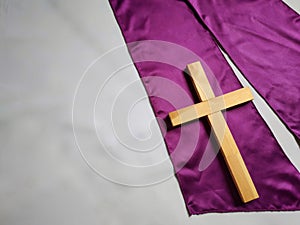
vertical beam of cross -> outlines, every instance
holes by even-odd
[[[223,98],[227,100],[222,104],[215,104],[218,106],[214,109],[207,109],[207,101],[216,102],[220,103],[220,97],[216,98],[200,62],[196,62],[186,66],[192,79],[194,87],[200,100],[203,101],[200,104],[202,109],[206,108],[205,113],[199,113],[196,115],[207,115],[208,121],[211,126],[217,140],[220,146],[221,151],[234,182],[242,201],[245,203],[253,200],[259,198],[259,196],[245,164],[238,148],[221,111],[217,111],[227,108],[225,102],[230,103],[229,107],[254,99],[250,91],[250,90],[242,89],[228,94]],[[186,113],[189,115],[194,115],[194,117],[189,118],[185,118],[184,123],[195,118],[195,112],[195,108],[187,108],[187,110],[171,112],[169,115],[173,125],[179,123],[182,113]],[[244,95],[237,97],[243,91]]]

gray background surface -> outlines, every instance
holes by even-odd
[[[103,0],[80,1],[76,0],[0,0],[0,144],[0,225],[29,224],[33,225],[44,224],[78,224],[137,225],[170,224],[174,225],[191,224],[299,224],[300,212],[211,214],[199,216],[188,217],[176,179],[170,175],[172,168],[167,158],[161,136],[141,84],[128,88],[128,83],[138,81],[138,76],[132,65],[119,73],[123,76],[118,76],[109,82],[104,82],[108,76],[105,69],[114,68],[115,61],[130,60],[125,53],[108,57],[90,71],[82,99],[95,98],[94,92],[88,92],[90,86],[96,83],[98,88],[103,84],[107,84],[96,106],[95,127],[86,120],[91,115],[90,106],[79,105],[76,109],[75,132],[78,138],[77,147],[74,136],[72,122],[72,107],[76,88],[85,71],[94,60],[117,46],[125,44],[107,1]],[[275,134],[286,153],[299,171],[300,165],[299,148],[294,139],[256,93],[255,103]],[[130,133],[136,140],[125,137],[121,141],[113,135],[115,131],[125,134],[127,130],[116,123],[111,130],[111,122],[117,121],[118,113],[111,117],[110,108],[114,100],[113,112],[123,112],[127,114]],[[142,147],[157,146],[155,154],[142,156],[126,151],[125,143],[131,146],[140,142],[144,143]],[[160,174],[161,168],[145,172],[142,166],[154,163],[161,159],[165,160],[164,174]],[[127,87],[129,102],[115,101],[123,87]],[[125,111],[126,105],[130,104],[130,96],[138,95],[142,100],[132,105],[130,112]],[[288,4],[300,13],[300,4],[298,0],[285,0]],[[108,150],[115,155],[121,163],[116,163],[108,157],[104,150]],[[122,162],[129,164],[134,170],[122,170]],[[235,68],[236,73],[244,85],[248,85]],[[138,188],[133,186],[153,183],[157,184]],[[95,136],[96,129],[101,143]],[[163,182],[157,181],[170,177]],[[133,103],[137,98],[132,96]]]

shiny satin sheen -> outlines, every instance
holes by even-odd
[[[216,79],[223,94],[242,87],[218,48],[218,44],[227,52],[233,61],[245,76],[273,109],[292,132],[299,137],[300,131],[299,121],[300,85],[300,17],[281,1],[273,0],[250,1],[242,0],[223,0],[215,1],[193,0],[184,1],[168,0],[109,0],[124,37],[127,43],[145,40],[160,40],[173,43],[188,49],[195,54],[190,56],[183,56],[177,68],[165,63],[152,61],[136,62],[148,54],[147,48],[139,47],[138,43],[128,48],[137,69],[142,79],[150,100],[155,116],[167,121],[168,113],[176,109],[173,105],[156,96],[160,96],[166,89],[166,83],[149,79],[153,77],[162,77],[172,81],[185,91],[190,98],[197,102],[189,81],[183,71],[186,64],[201,60]],[[184,134],[181,127],[171,128],[165,131],[164,125],[159,124],[164,134],[164,138],[189,215],[213,212],[270,211],[300,210],[300,174],[288,159],[265,123],[252,103],[247,103],[241,106],[226,111],[226,120],[231,130],[258,191],[260,198],[244,205],[239,197],[221,154],[216,157],[208,167],[203,170],[199,170],[203,153],[216,150],[209,137],[209,129],[205,119],[186,124]],[[178,96],[176,105],[182,107],[187,106],[188,102]],[[166,91],[175,96],[181,93],[175,87]],[[190,153],[189,146],[193,138],[197,140],[196,144]],[[180,143],[179,139],[183,134],[185,138]],[[169,49],[157,50],[167,52]],[[174,158],[175,148],[178,152]],[[187,151],[191,154],[187,159]],[[196,127],[199,132],[195,132]]]

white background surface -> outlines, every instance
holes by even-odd
[[[100,176],[88,166],[81,156],[75,142],[72,125],[72,105],[75,91],[79,81],[87,67],[98,57],[117,46],[125,44],[111,10],[106,0],[91,0],[87,1],[71,0],[0,0],[0,177],[0,225],[29,224],[33,225],[44,224],[79,224],[136,225],[170,224],[174,225],[191,224],[299,224],[300,212],[211,214],[188,217],[177,182],[173,177],[157,184],[138,188],[116,184]],[[134,106],[128,117],[128,121],[132,134],[140,141],[148,138],[153,145],[158,143],[157,154],[146,159],[134,158],[126,158],[127,152],[118,152],[124,147],[109,131],[110,117],[100,111],[95,120],[100,127],[99,134],[104,139],[101,145],[98,140],[90,138],[95,136],[95,128],[84,122],[90,111],[83,106],[78,113],[76,130],[82,141],[81,150],[88,153],[88,159],[99,165],[96,169],[110,179],[119,180],[125,177],[126,184],[149,183],[150,174],[137,171],[134,175],[104,160],[102,154],[104,148],[110,149],[125,161],[129,160],[131,164],[140,163],[166,157],[166,152],[148,102],[144,99]],[[255,103],[267,120],[285,151],[296,166],[300,169],[300,150],[293,138],[256,94]],[[125,74],[110,84],[112,94],[139,78],[135,70],[131,67],[121,73]],[[101,84],[109,75],[104,72],[106,67],[111,67],[119,57],[128,58],[122,55],[104,61],[104,67],[96,67],[94,73],[98,75],[97,80],[90,79],[88,82]],[[111,105],[114,98],[107,90],[99,104],[99,109]],[[289,5],[300,13],[300,4],[298,0],[286,0]],[[143,97],[145,94],[141,86],[129,90]],[[155,180],[159,175],[154,172],[151,176]],[[96,98],[87,93],[85,98]],[[171,167],[168,163],[167,173],[171,171]],[[244,85],[244,80],[238,75]],[[119,109],[123,106],[120,102]]]

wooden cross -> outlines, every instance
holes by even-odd
[[[210,124],[217,140],[220,145],[221,150],[228,168],[241,198],[244,203],[259,198],[258,194],[238,148],[221,111],[225,109],[254,99],[249,88],[243,88],[215,98],[215,96],[200,62],[196,62],[186,66],[192,79],[194,87],[201,102],[197,104],[169,113],[169,116],[173,126],[179,125],[204,116],[207,116]]]

